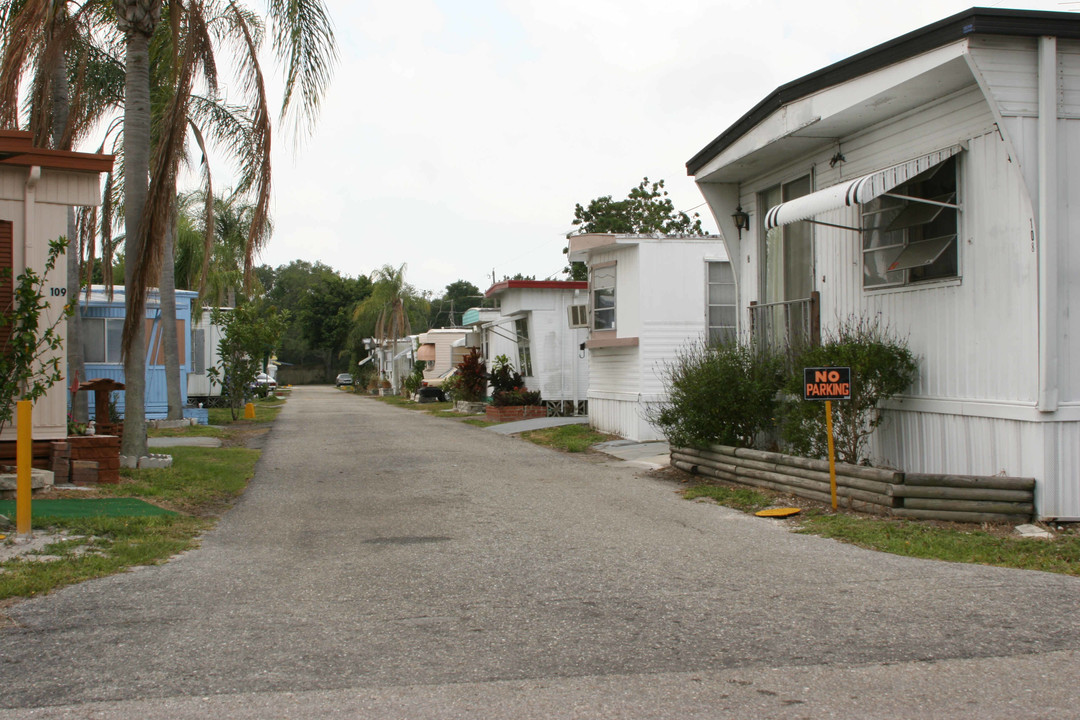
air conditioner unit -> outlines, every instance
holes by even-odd
[[[586,328],[589,326],[588,317],[588,305],[568,305],[569,325],[570,328]]]

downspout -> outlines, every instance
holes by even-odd
[[[1057,49],[1056,36],[1039,37],[1038,52],[1038,180],[1039,187],[1038,212],[1039,340],[1039,389],[1037,410],[1047,413],[1057,411],[1059,401],[1059,296],[1057,210],[1058,198],[1058,158],[1057,135],[1058,102],[1057,93]]]
[[[24,196],[23,241],[21,247],[17,246],[13,248],[13,269],[12,276],[13,280],[21,272],[25,272],[31,262],[32,253],[34,248],[34,239],[36,235],[35,207],[36,203],[36,189],[41,176],[41,166],[31,166],[25,183]],[[22,268],[17,272],[15,268]],[[21,250],[21,257],[18,256]]]

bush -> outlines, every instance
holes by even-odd
[[[521,375],[515,371],[509,359],[506,355],[499,355],[494,359],[492,371],[490,375],[490,382],[492,386],[493,393],[497,395],[501,391],[509,391],[522,388],[524,384]]]
[[[450,380],[454,398],[458,400],[473,402],[482,400],[486,394],[487,382],[487,375],[482,356],[476,348],[457,365],[457,373]],[[446,389],[446,383],[442,386]]]
[[[705,445],[715,443],[752,448],[757,434],[774,426],[777,403],[777,394],[784,381],[784,359],[761,348],[756,348],[733,341],[712,347],[702,340],[681,349],[663,372],[663,381],[669,397],[646,412],[646,418],[662,430],[671,444],[678,446]]]
[[[802,400],[803,367],[847,366],[851,368],[851,400],[833,401],[835,449],[837,461],[854,464],[869,463],[864,451],[868,438],[884,419],[877,405],[909,387],[916,376],[916,362],[906,343],[876,321],[853,317],[824,339],[821,346],[804,348],[795,357],[793,369],[784,389],[789,396],[785,402],[783,436],[791,451],[804,456],[822,458],[827,456],[827,439],[824,402]]]
[[[492,404],[497,407],[528,405],[541,405],[541,394],[537,391],[529,391],[523,388],[497,391],[493,394]]]
[[[403,388],[410,397],[417,392],[423,383],[423,371],[426,366],[426,361],[415,361],[413,371],[403,382]]]

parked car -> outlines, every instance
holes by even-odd
[[[417,392],[419,402],[445,402],[447,399],[444,391],[440,387],[424,385]]]
[[[342,373],[337,376],[335,382],[335,387],[339,387],[347,385],[351,386],[354,382],[353,376],[348,373]]]

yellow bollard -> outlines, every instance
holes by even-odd
[[[17,472],[16,481],[16,537],[28,538],[31,534],[31,497],[32,489],[31,478],[32,456],[32,402],[23,400],[17,402],[17,434],[16,457]]]
[[[255,408],[254,403],[248,402],[245,407],[244,418],[247,419],[255,419]]]

